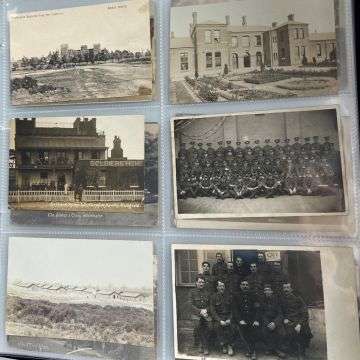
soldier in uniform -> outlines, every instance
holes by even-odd
[[[197,155],[197,159],[202,166],[205,163],[206,159],[206,153],[207,153],[205,149],[204,150],[203,145],[200,141],[200,143],[198,143]]]
[[[224,142],[220,141],[218,143],[218,147],[215,151],[217,159],[218,158],[224,159],[225,155],[225,149],[223,147],[223,143]]]
[[[210,296],[205,287],[205,280],[200,274],[196,279],[196,288],[190,291],[191,317],[195,322],[194,333],[194,345],[199,347],[199,352],[205,355],[209,355],[209,341],[211,329],[212,319],[210,313]]]
[[[267,139],[269,138],[265,139],[265,145],[263,147],[264,156],[267,157],[269,157],[269,153],[271,149],[272,151],[272,146],[270,145],[271,141],[271,139]]]
[[[264,287],[264,295],[263,300],[260,307],[261,311],[261,315],[262,333],[264,343],[266,347],[266,354],[270,355],[271,354],[277,355],[280,358],[285,358],[285,354],[280,350],[282,343],[282,338],[284,335],[283,321],[281,307],[278,298],[275,296],[270,284],[266,284]]]
[[[304,139],[305,143],[302,147],[302,151],[307,154],[310,154],[312,145],[311,145],[310,141],[310,137],[305,137]]]
[[[237,141],[236,144],[237,146],[234,152],[236,158],[243,158],[243,151],[241,147],[241,141]]]
[[[234,296],[238,290],[239,286],[239,280],[240,278],[234,268],[234,264],[232,261],[228,261],[227,263],[227,267],[226,286],[227,291],[229,291],[232,296]]]
[[[270,279],[272,270],[271,269],[270,265],[266,262],[265,255],[263,252],[258,252],[257,257],[257,271],[261,277],[263,282],[264,283],[268,283],[269,279]]]
[[[212,143],[208,142],[210,143],[207,143],[206,156],[206,160],[210,162],[211,163],[215,160],[216,154],[215,149],[212,147]]]
[[[278,139],[275,139],[275,141],[274,141],[276,145],[275,144],[274,149],[276,157],[281,158],[282,158],[283,153],[283,149],[281,145],[280,146],[280,141],[282,140]]]
[[[229,155],[231,153],[232,156],[234,156],[234,149],[231,144],[231,142],[232,141],[228,140],[226,142],[227,147],[226,145],[225,150],[225,154]]]
[[[299,141],[300,139],[299,137],[295,137],[294,139],[294,143],[292,144],[292,148],[294,152],[297,155],[295,156],[299,156],[301,152],[301,148],[302,146]]]
[[[240,256],[237,256],[235,259],[234,269],[235,271],[239,276],[239,282],[240,282],[246,278],[249,273],[243,260]]]
[[[315,152],[315,153],[319,155],[321,151],[321,144],[319,142],[319,136],[315,135],[314,137],[313,135],[313,143],[311,145],[311,150]]]
[[[251,286],[247,280],[243,280],[240,284],[240,288],[239,291],[234,298],[233,309],[234,317],[235,321],[239,328],[240,340],[245,343],[247,350],[247,356],[251,356],[252,360],[256,360],[256,344],[260,339],[260,304],[258,299],[254,292],[251,291]]]
[[[329,153],[331,150],[332,146],[329,140],[330,140],[330,137],[329,136],[325,136],[324,138],[324,142],[321,146],[321,150],[322,154],[327,153]]]
[[[290,139],[286,138],[284,141],[285,145],[284,144],[283,149],[284,153],[288,156],[289,155],[292,148],[292,146],[290,144]]]
[[[180,148],[178,154],[178,158],[185,157],[186,159],[187,155],[186,145],[185,143],[181,143],[180,146]]]
[[[256,296],[260,298],[262,294],[263,288],[264,283],[262,275],[258,272],[258,268],[256,263],[255,262],[250,264],[250,273],[247,277],[246,279],[249,284],[252,291],[253,292],[254,292]]]
[[[195,142],[193,141],[190,142],[191,147],[187,150],[187,159],[190,164],[192,164],[197,158],[198,152],[196,148],[195,147]]]
[[[211,274],[210,267],[211,269],[210,263],[206,261],[205,261],[203,262],[202,263],[202,273],[200,274],[203,278],[205,282],[204,288],[207,290],[210,295],[214,293],[216,289],[214,277]]]
[[[275,295],[279,298],[281,297],[283,288],[283,285],[289,281],[288,277],[284,273],[281,268],[281,264],[279,262],[275,262],[273,263],[272,264],[272,270],[271,277],[269,280],[272,289]]]
[[[285,340],[290,349],[295,348],[299,360],[304,358],[306,349],[310,346],[310,341],[313,336],[309,324],[309,319],[308,310],[306,305],[301,297],[294,294],[291,283],[285,283],[283,286],[283,294],[281,300],[281,307],[283,315],[283,322],[285,330]]]
[[[217,281],[223,281],[225,284],[227,272],[227,266],[223,258],[223,257],[222,253],[217,253],[216,256],[216,263],[213,265],[212,270],[212,274],[214,277],[216,282]]]
[[[234,335],[232,308],[232,302],[233,302],[231,294],[225,289],[225,283],[221,281],[217,281],[217,292],[211,296],[210,303],[210,313],[214,321],[214,328],[220,345],[223,353],[232,356],[234,353],[233,349]]]
[[[262,147],[260,145],[260,139],[259,141],[258,139],[254,141],[253,153],[254,153],[255,157],[258,157],[259,153],[262,151]]]

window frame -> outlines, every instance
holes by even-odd
[[[220,30],[213,30],[213,37],[214,43],[220,43],[220,39],[221,35]]]
[[[244,48],[249,48],[251,44],[250,41],[250,36],[248,35],[243,35],[241,38],[241,46]],[[245,45],[244,42],[246,39],[247,41],[247,42]]]
[[[220,51],[216,51],[214,54],[214,62],[215,68],[219,68],[220,67],[221,69],[222,65],[222,56]],[[218,65],[217,60],[221,60],[220,61]]]
[[[205,39],[205,43],[207,44],[211,44],[212,43],[212,39],[211,30],[205,30],[204,35]]]
[[[231,43],[233,48],[239,47],[238,46],[238,37],[236,36],[232,36],[232,38]],[[235,39],[235,43],[234,41]]]
[[[256,42],[256,46],[262,46],[262,36],[260,35],[255,35]]]
[[[187,52],[180,52],[180,71],[189,71],[189,53]],[[187,64],[186,69],[182,69],[182,65],[185,64]],[[184,64],[183,59],[185,57],[186,57],[186,61]]]
[[[213,68],[214,63],[213,62],[213,53],[211,52],[206,52],[205,55],[205,63],[206,69],[209,69]],[[209,58],[210,60],[211,64],[209,67],[208,60]]]
[[[321,43],[317,43],[316,46],[317,52],[316,50],[317,54],[317,57],[322,57],[322,48]]]

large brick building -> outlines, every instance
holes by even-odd
[[[305,62],[312,63],[317,63],[336,59],[336,38],[335,33],[309,33],[309,24],[295,20],[294,14],[289,15],[287,21],[281,24],[273,23],[271,27],[248,25],[246,16],[242,16],[242,25],[232,25],[230,16],[226,16],[224,23],[213,21],[198,22],[198,17],[195,11],[189,31],[191,36],[183,38],[176,38],[172,32],[170,45],[171,55],[171,80],[177,80],[182,79],[186,76],[215,76],[230,72],[236,73],[258,68],[264,65],[272,67],[285,66],[298,66]]]
[[[13,175],[9,185],[11,190],[19,189],[24,190],[64,190],[65,184],[73,188],[81,185],[85,188],[98,188],[116,190],[125,189],[137,189],[142,190],[144,185],[144,159],[130,160],[123,156],[120,137],[115,135],[113,142],[114,146],[109,157],[104,133],[97,130],[96,118],[75,118],[72,127],[47,127],[37,126],[36,119],[18,118],[15,121],[15,149],[11,150],[11,161],[9,166]]]

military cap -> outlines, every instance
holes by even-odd
[[[192,141],[191,140],[190,145],[195,145],[195,143],[196,142]]]
[[[250,144],[250,141],[248,140],[244,142],[246,143],[244,144]]]
[[[268,143],[272,141],[269,139],[265,139],[265,143]]]
[[[241,141],[237,141],[236,144],[237,145],[241,145]]]
[[[260,142],[260,140],[255,140],[254,143],[259,144]]]
[[[295,137],[294,139],[295,141],[299,141],[300,138],[299,137]]]
[[[284,142],[289,143],[290,141],[290,139],[286,138],[284,141]]]
[[[218,145],[222,145],[223,143],[223,141],[218,141]]]
[[[227,139],[226,144],[231,144],[231,142],[232,141],[228,140]]]
[[[280,143],[280,139],[275,139],[274,142],[276,143]]]

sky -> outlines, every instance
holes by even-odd
[[[109,157],[110,155],[110,151],[113,147],[113,140],[115,135],[119,136],[121,140],[121,145],[124,152],[124,156],[129,159],[142,160],[144,159],[144,133],[145,129],[144,124],[144,116],[140,115],[124,115],[120,116],[98,116],[96,124],[98,132],[103,131],[105,132],[105,137],[106,145],[109,149]],[[44,117],[36,119],[36,127],[68,127],[72,128],[76,117]],[[14,150],[15,120],[11,120],[11,127],[10,148]],[[92,115],[87,117],[91,119]]]
[[[42,238],[21,238],[14,237],[9,239],[8,281],[11,283],[16,280],[28,282],[49,282],[67,285],[89,285],[105,288],[110,285],[114,287],[126,287],[130,289],[146,288],[151,289],[153,285],[153,255],[152,242],[146,241],[104,240],[80,239]]]
[[[95,43],[100,43],[102,48],[136,51],[146,50],[150,49],[150,26],[148,0],[132,0],[112,3],[30,13],[12,14],[10,18],[11,61],[20,59],[24,56],[28,57],[37,56],[46,56],[51,51],[60,50],[60,44],[68,44],[70,49],[80,49],[80,45],[86,45],[91,49]]]
[[[307,23],[309,23],[309,32],[335,32],[334,0],[238,0],[236,1],[226,2],[217,4],[177,7],[173,7],[171,11],[171,29],[176,37],[189,37],[189,25],[192,21],[192,11],[198,11],[198,22],[209,20],[219,21],[225,23],[225,16],[230,15],[232,25],[242,25],[242,16],[246,16],[248,25],[252,25],[271,26],[272,22],[282,23],[286,21],[288,14],[295,13],[295,20]]]

